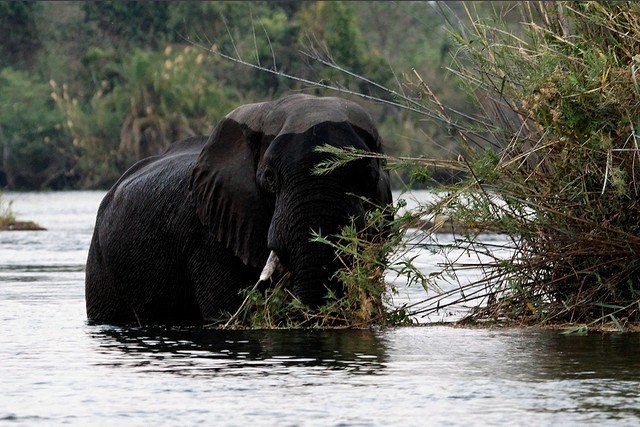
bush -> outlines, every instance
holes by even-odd
[[[446,166],[464,170],[469,178],[446,189],[435,203],[419,206],[398,220],[402,231],[423,223],[425,215],[453,218],[454,245],[439,246],[431,239],[430,246],[446,260],[442,270],[420,276],[411,258],[399,261],[410,282],[419,282],[431,291],[470,268],[483,274],[471,283],[458,285],[426,300],[427,306],[408,314],[429,314],[457,304],[478,304],[465,320],[476,322],[493,320],[532,324],[578,324],[569,331],[585,331],[588,326],[607,323],[622,331],[640,321],[640,206],[637,202],[640,190],[640,151],[637,140],[640,112],[640,56],[638,50],[640,35],[640,5],[630,2],[559,2],[537,4],[509,4],[489,18],[466,7],[470,24],[454,32],[459,48],[454,58],[454,70],[478,106],[480,115],[461,115],[453,108],[442,103],[416,72],[422,97],[403,97],[409,110],[420,112],[428,121],[447,126],[455,133],[465,156],[457,162],[439,162]],[[438,161],[422,159],[400,159],[396,163],[410,166],[412,178],[429,177]],[[478,237],[482,231],[504,232],[506,243],[498,245]],[[447,256],[453,249],[478,258],[476,263],[465,263]],[[525,23],[522,29],[510,28],[505,15],[519,14]],[[430,240],[431,228],[411,234],[414,244]],[[358,279],[358,272],[346,271],[345,282]],[[385,268],[395,264],[385,261]]]
[[[12,201],[10,200],[7,201],[0,192],[0,230],[6,227],[10,224],[15,222],[16,218],[12,210]]]
[[[190,47],[168,46],[163,53],[137,49],[124,63],[118,62],[109,51],[93,50],[88,57],[90,62],[102,62],[100,68],[104,73],[100,88],[94,93],[87,105],[83,104],[69,94],[66,85],[59,86],[53,81],[54,98],[66,116],[67,127],[80,154],[78,168],[83,179],[82,187],[104,187],[112,184],[127,166],[142,158],[161,153],[174,141],[193,135],[210,133],[217,120],[224,116],[237,103],[234,92],[217,86],[208,71],[212,65],[210,58]]]
[[[68,142],[68,137],[61,124],[62,116],[49,96],[50,92],[46,84],[24,72],[6,68],[0,71],[0,151],[2,155],[0,166],[0,176],[4,175],[4,184],[11,188],[28,188],[65,187],[71,178],[67,173],[74,161],[74,151]]]
[[[506,319],[528,323],[568,322],[590,324],[611,319],[618,328],[640,320],[640,207],[638,203],[640,187],[640,151],[637,140],[640,112],[640,4],[633,2],[555,2],[542,4],[537,9],[528,4],[517,5],[526,21],[526,29],[521,36],[504,27],[500,14],[489,20],[480,18],[471,10],[467,11],[473,22],[456,36],[461,49],[457,58],[457,71],[466,81],[484,115],[482,119],[466,124],[460,135],[468,154],[471,180],[456,188],[458,202],[446,203],[448,213],[459,218],[474,218],[482,227],[502,230],[510,236],[512,258],[497,259],[483,266],[489,270],[484,279],[469,286],[483,289],[484,302],[470,318],[475,320]],[[463,243],[479,253],[487,250],[468,234]]]

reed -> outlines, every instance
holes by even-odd
[[[502,26],[499,14],[489,20],[477,18],[470,4],[467,9],[470,24],[455,35],[460,48],[453,71],[466,83],[483,115],[460,126],[460,140],[467,152],[470,180],[455,188],[443,210],[453,217],[476,222],[481,228],[499,229],[510,237],[508,258],[490,260],[474,266],[451,263],[450,270],[481,266],[485,272],[483,279],[465,286],[463,294],[479,302],[468,321],[506,320],[527,324],[588,324],[612,322],[619,330],[639,321],[640,307],[640,155],[637,134],[640,118],[640,4],[633,2],[555,2],[518,5],[527,29],[519,35]],[[474,234],[463,235],[461,243],[476,253],[488,253]]]
[[[12,210],[12,200],[6,200],[0,192],[0,229],[3,229],[7,227],[11,224],[15,223],[16,219],[15,215]]]

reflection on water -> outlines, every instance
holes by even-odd
[[[142,368],[146,371],[160,371],[190,376],[203,375],[275,375],[282,372],[281,368],[304,367],[347,371],[351,373],[373,374],[383,368],[384,348],[374,332],[366,330],[307,331],[303,330],[249,331],[225,331],[196,328],[154,328],[150,329],[128,328],[106,328],[91,334],[100,344],[100,352],[108,356],[107,365]]]
[[[539,371],[539,375],[543,377],[547,375],[557,378],[582,380],[615,378],[622,381],[640,381],[640,334],[593,334],[587,337],[569,336],[554,333],[537,336],[538,345],[547,351],[536,353],[532,363]]]
[[[591,334],[587,336],[564,336],[555,331],[531,329],[469,329],[438,326],[359,331],[330,330],[326,331],[221,331],[198,328],[119,328],[87,325],[84,307],[84,264],[101,192],[9,194],[19,215],[49,228],[44,232],[0,233],[0,424],[12,425],[210,425],[367,426],[390,425],[638,425],[640,417],[640,334]],[[420,267],[429,272],[439,260],[418,251]],[[423,295],[421,290],[401,289],[401,297],[410,300]]]
[[[37,272],[54,273],[77,272],[84,272],[84,265],[49,265],[45,264],[41,265],[35,264],[30,265],[3,265],[1,274],[0,279],[5,277],[4,274],[8,272]]]

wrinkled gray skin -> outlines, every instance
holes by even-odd
[[[259,278],[268,282],[274,272],[285,269],[291,272],[293,294],[310,306],[321,305],[329,289],[341,293],[341,286],[330,279],[340,265],[329,245],[309,242],[312,229],[331,236],[352,219],[361,227],[365,211],[371,207],[361,196],[382,207],[392,203],[388,175],[378,159],[362,159],[348,164],[327,175],[312,175],[311,170],[324,156],[313,149],[325,144],[380,153],[381,141],[369,115],[355,103],[334,97],[322,98],[305,95],[292,95],[276,101],[245,105],[235,110],[219,123],[210,137],[197,137],[174,143],[164,154],[142,160],[129,169],[106,195],[99,209],[86,267],[86,305],[89,321],[93,323],[128,324],[194,324],[218,317],[223,312],[234,312],[241,303],[240,290],[254,285]]]

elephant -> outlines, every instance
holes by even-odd
[[[268,284],[284,271],[288,272],[291,294],[313,309],[322,305],[330,292],[339,296],[345,291],[334,273],[343,265],[331,245],[311,240],[312,231],[334,237],[348,223],[363,228],[366,213],[374,207],[385,208],[392,204],[389,175],[382,157],[382,141],[369,114],[355,102],[341,98],[294,94],[279,99],[240,106],[225,116],[209,136],[199,136],[172,143],[163,154],[140,160],[125,172],[107,193],[99,206],[86,264],[85,291],[87,317],[91,324],[194,325],[220,318],[221,314],[234,312],[242,303],[242,291],[261,281]],[[314,173],[314,168],[330,155],[316,148],[326,145],[370,153],[324,174]]]

